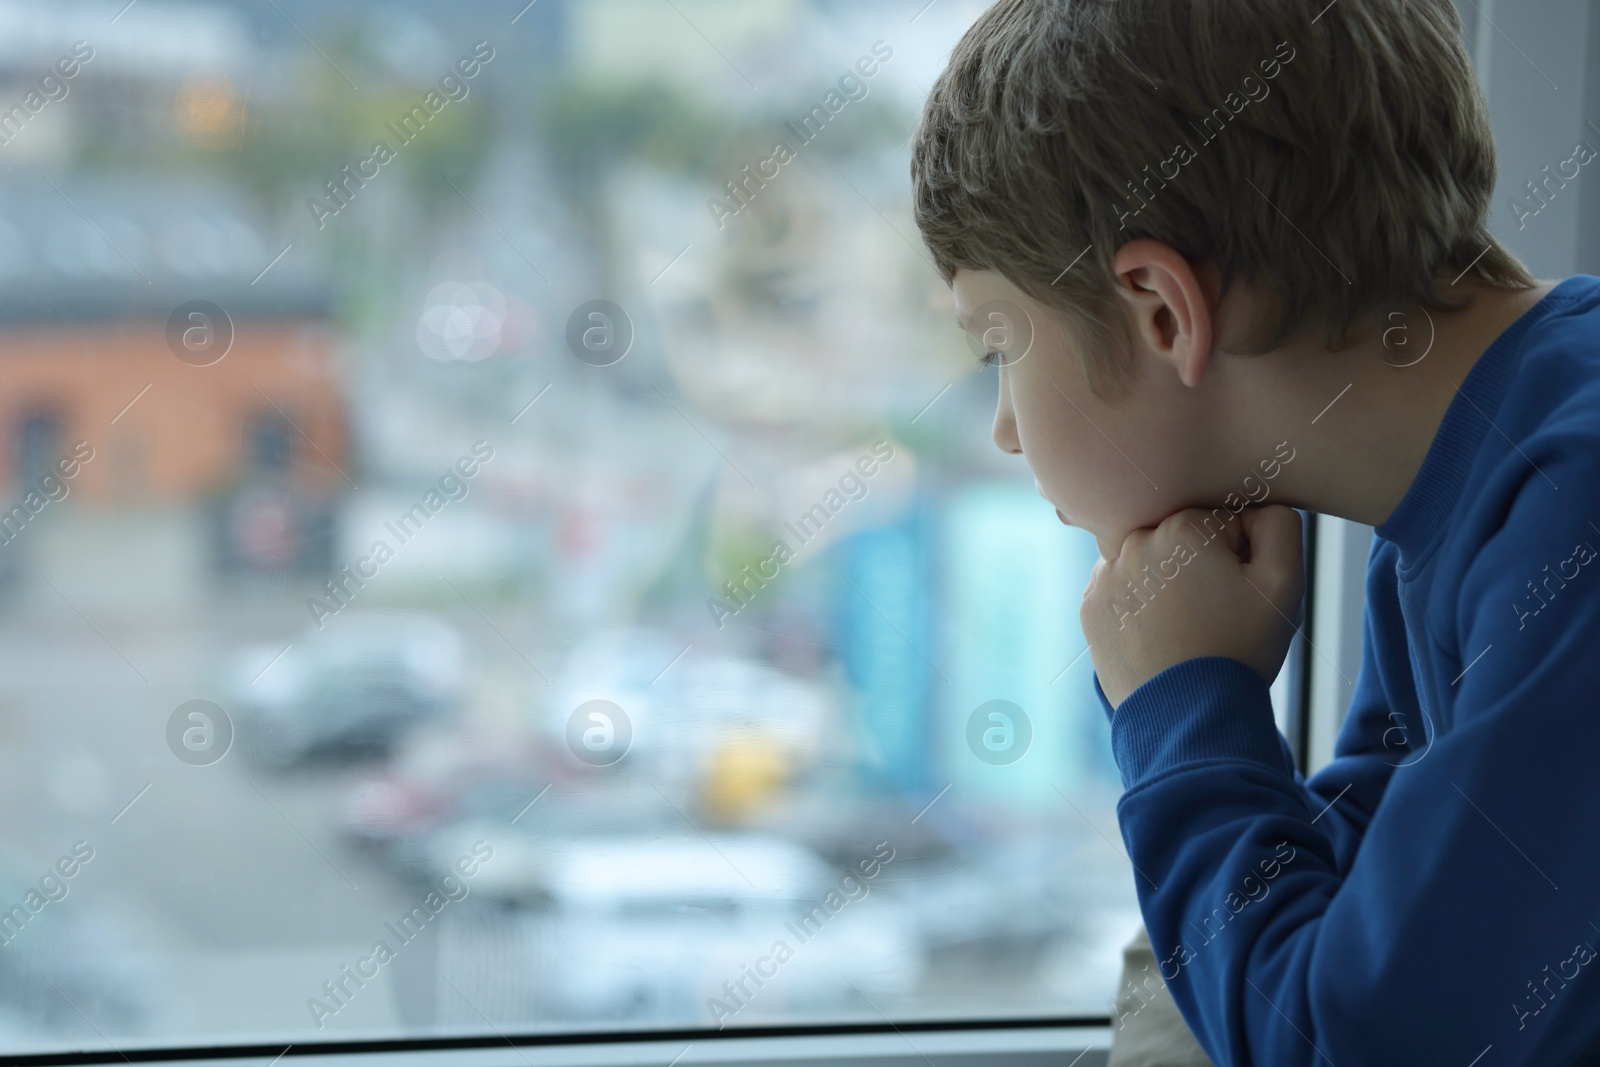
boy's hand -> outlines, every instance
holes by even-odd
[[[1269,684],[1280,668],[1296,628],[1304,585],[1300,515],[1284,504],[1244,508],[1207,541],[1209,510],[1194,507],[1171,515],[1156,527],[1132,531],[1113,560],[1100,560],[1093,568],[1080,610],[1080,619],[1100,685],[1113,708],[1158,672],[1189,659],[1204,656],[1227,656],[1253,667]]]

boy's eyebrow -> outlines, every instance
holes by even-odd
[[[955,323],[962,332],[968,332],[968,327],[958,314],[955,319]]]

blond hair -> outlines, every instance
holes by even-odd
[[[1328,348],[1341,348],[1353,319],[1381,301],[1412,300],[1434,310],[1456,310],[1467,302],[1447,298],[1437,276],[1469,273],[1490,284],[1521,289],[1536,284],[1524,265],[1490,234],[1485,223],[1496,172],[1491,126],[1451,0],[1044,0],[997,0],[965,32],[929,93],[914,140],[911,166],[915,220],[946,282],[959,270],[996,270],[1034,299],[1063,311],[1084,356],[1086,378],[1097,396],[1122,391],[1132,372],[1125,317],[1116,303],[1111,263],[1118,246],[1139,237],[1161,241],[1195,264],[1214,262],[1225,294],[1236,279],[1266,292],[1274,307],[1242,354],[1270,352],[1294,335],[1307,315],[1321,312]]]

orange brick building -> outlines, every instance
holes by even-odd
[[[21,491],[36,473],[83,440],[96,454],[71,483],[85,503],[159,503],[197,500],[258,474],[312,493],[338,491],[349,472],[343,400],[334,370],[332,329],[313,318],[235,320],[231,347],[217,363],[198,367],[178,359],[168,345],[165,320],[0,325],[0,484]]]
[[[345,401],[336,363],[329,287],[309,249],[287,257],[237,191],[212,179],[112,179],[82,176],[52,181],[19,175],[6,178],[0,205],[0,512],[14,517],[0,559],[0,584],[49,546],[19,533],[45,511],[40,497],[73,501],[65,507],[113,540],[130,538],[150,516],[169,515],[169,537],[145,545],[149,553],[176,552],[201,570],[317,573],[327,566],[340,495],[354,485]],[[63,487],[52,473],[65,457],[92,452]],[[193,548],[175,549],[187,521],[199,520],[206,534]],[[64,510],[51,502],[50,520],[65,535]]]

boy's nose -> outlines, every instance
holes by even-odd
[[[1015,418],[1002,388],[1002,395],[997,407],[992,433],[993,441],[1000,450],[1009,454],[1021,454],[1022,452],[1017,432]]]

